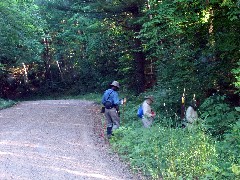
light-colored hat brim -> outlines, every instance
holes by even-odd
[[[116,81],[114,81],[109,85],[114,86],[118,88],[120,88],[120,86],[118,82]]]
[[[145,96],[145,99],[149,99],[154,102],[154,97],[152,96]]]

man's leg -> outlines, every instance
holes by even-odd
[[[150,120],[144,117],[142,119],[143,126],[146,128],[149,128],[151,125],[151,121],[148,121]]]
[[[107,137],[110,138],[112,134],[112,127],[113,125],[111,115],[111,109],[106,109],[105,111],[105,115],[107,126]]]
[[[120,117],[118,115],[118,113],[117,113],[115,108],[112,108],[110,111],[110,115],[113,123],[114,125],[114,129],[118,129],[120,126]]]

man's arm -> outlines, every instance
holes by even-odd
[[[105,91],[102,97],[102,98],[101,102],[104,106],[105,100],[106,91]]]
[[[115,106],[119,106],[121,102],[120,100],[117,92],[114,92],[113,101],[113,102]]]

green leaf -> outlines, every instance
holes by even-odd
[[[240,107],[235,107],[236,111],[240,112]]]

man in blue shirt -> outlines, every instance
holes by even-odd
[[[107,137],[110,138],[111,138],[113,125],[115,125],[118,129],[120,125],[120,118],[118,113],[119,109],[120,102],[118,92],[116,91],[118,91],[120,87],[118,82],[117,81],[113,81],[110,86],[111,86],[111,88],[106,90],[103,95],[102,99],[102,103],[105,107],[105,114],[107,125]]]

